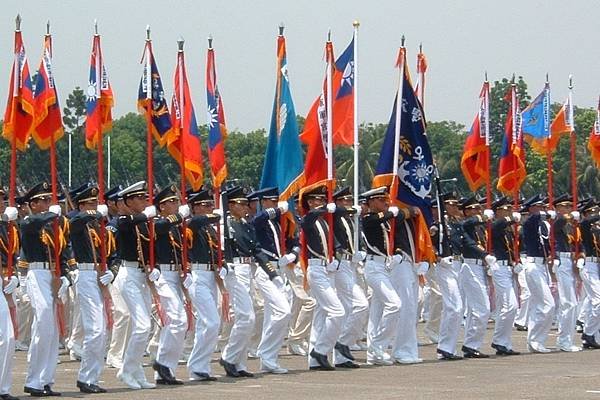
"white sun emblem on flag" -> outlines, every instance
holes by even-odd
[[[353,85],[354,75],[354,61],[350,61],[346,66],[343,73],[342,80],[342,85],[346,85],[351,86]]]
[[[213,128],[218,122],[218,116],[216,108],[214,108],[210,106],[208,106],[207,113],[207,118],[210,128]]]
[[[91,81],[90,81],[86,90],[87,98],[89,101],[93,101],[97,100],[97,90],[95,82]]]

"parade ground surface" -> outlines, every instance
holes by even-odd
[[[62,392],[64,398],[133,399],[179,399],[208,399],[212,400],[257,399],[312,399],[435,399],[600,399],[600,350],[588,350],[576,353],[553,352],[548,354],[528,354],[526,348],[526,332],[515,331],[513,337],[515,350],[523,352],[521,356],[499,357],[492,355],[490,359],[465,360],[450,362],[440,362],[436,360],[434,344],[420,346],[420,354],[424,362],[416,365],[370,366],[365,365],[366,352],[355,352],[356,358],[362,365],[360,369],[325,372],[307,371],[305,357],[288,355],[286,350],[282,348],[281,365],[289,369],[290,373],[286,375],[265,375],[257,373],[255,378],[234,379],[220,376],[224,370],[216,363],[219,353],[214,353],[213,373],[219,376],[218,382],[204,383],[187,382],[184,386],[166,387],[162,386],[157,389],[133,391],[127,388],[115,377],[116,369],[105,369],[100,385],[108,389],[108,394],[84,395],[74,386],[80,362],[70,361],[68,355],[61,354],[54,389]],[[26,368],[26,353],[17,351],[12,394],[26,398],[22,392]],[[489,345],[494,326],[490,323],[483,351],[494,354]],[[179,378],[187,378],[186,366],[181,364],[176,373]],[[249,368],[253,373],[258,371],[258,360],[250,360]],[[553,330],[547,343],[549,347],[554,345],[557,331]],[[146,367],[147,378],[154,377],[151,368]],[[423,324],[419,324],[420,340],[426,340],[422,334]]]

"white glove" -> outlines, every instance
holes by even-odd
[[[576,261],[576,266],[578,269],[582,269],[584,267],[585,263],[585,259],[583,258],[578,258]]]
[[[517,263],[517,264],[513,266],[513,272],[517,274],[523,271],[523,265],[521,263]]]
[[[66,297],[67,291],[70,285],[69,281],[66,277],[62,276],[61,275],[60,281],[61,279],[61,285],[57,293],[59,299],[63,299],[66,300]]]
[[[141,212],[149,219],[150,219],[156,216],[157,212],[157,211],[155,206],[151,205],[152,206],[148,206]]]
[[[499,271],[499,266],[497,262],[492,263],[489,267],[489,270],[493,272],[497,271],[498,269]]]
[[[546,219],[548,214],[544,211],[540,211],[539,214],[542,219]]]
[[[214,209],[212,212],[212,214],[216,215],[220,217],[223,217],[223,211],[220,209]]]
[[[104,272],[104,274],[100,276],[99,280],[102,285],[107,286],[111,283],[114,278],[114,274],[108,269]]]
[[[361,216],[362,212],[362,207],[359,205],[355,205],[351,207],[354,209],[357,216]]]
[[[156,268],[153,268],[150,273],[149,272],[148,278],[151,282],[155,282],[160,278],[161,274],[160,270]]]
[[[18,209],[15,207],[9,207],[11,206],[7,207],[2,215],[2,220],[5,221],[14,221],[17,219],[18,215]]]
[[[50,206],[49,207],[49,212],[51,212],[57,215],[58,216],[60,216],[62,212],[60,205],[52,205]]]
[[[336,210],[336,204],[334,203],[328,203],[326,206],[327,212],[331,214],[333,214]]]
[[[392,257],[392,263],[397,264],[398,264],[402,263],[403,259],[403,255],[401,254],[394,254]]]
[[[451,266],[454,260],[452,256],[449,256],[441,258],[441,263],[442,263],[447,266]]]
[[[184,219],[188,217],[190,215],[191,211],[189,205],[185,204],[184,205],[180,205],[178,209],[178,214]]]
[[[417,275],[423,276],[424,275],[428,272],[429,268],[429,263],[427,262],[420,262],[417,267]]]
[[[103,217],[107,217],[108,215],[108,206],[105,204],[98,204],[97,207],[97,212]]]
[[[395,206],[390,206],[389,208],[388,206],[388,211],[392,213],[394,217],[397,217],[399,212],[399,208]]]
[[[579,222],[581,218],[580,212],[578,211],[572,211],[571,214],[572,218],[577,222]]]
[[[285,285],[282,277],[280,276],[276,276],[272,281],[278,289],[283,289]]]
[[[292,263],[296,260],[296,255],[292,253],[290,253],[282,256],[278,261],[278,266],[280,267],[284,267]]]
[[[277,206],[281,212],[282,213],[286,213],[289,209],[289,203],[286,201],[279,201],[277,204]]]
[[[191,286],[193,282],[193,278],[191,274],[187,272],[183,281],[183,287],[187,289]]]
[[[19,273],[19,283],[23,291],[24,290],[25,290],[27,283],[27,276],[28,275]]]
[[[556,214],[557,215],[555,210],[548,210],[547,213],[551,220],[553,220],[556,218]]]
[[[7,284],[6,285],[3,290],[5,294],[9,294],[8,295],[12,294],[17,287],[19,283],[19,279],[15,276],[11,276],[8,280]]]
[[[72,284],[74,285],[78,282],[79,276],[79,269],[76,268],[68,272],[68,273],[70,276]]]
[[[483,212],[483,214],[486,220],[492,220],[494,217],[494,211],[490,209],[485,209]]]
[[[354,253],[352,257],[352,262],[356,263],[361,262],[365,260],[367,255],[366,252],[362,251],[358,251]]]
[[[496,263],[497,259],[496,257],[490,254],[487,254],[484,259],[487,265],[490,266],[495,263]]]
[[[332,271],[337,271],[339,266],[339,261],[334,259],[334,260],[327,265],[327,271],[334,272]]]
[[[521,220],[521,214],[518,212],[513,212],[512,215],[512,220],[517,223],[519,223]]]

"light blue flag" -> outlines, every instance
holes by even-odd
[[[522,130],[525,140],[531,145],[532,149],[541,154],[545,154],[547,141],[550,134],[550,105],[549,86],[548,83],[542,91],[521,114],[522,122]]]

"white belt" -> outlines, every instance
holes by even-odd
[[[179,265],[175,264],[159,264],[159,267],[161,271],[178,271],[180,270]]]
[[[572,256],[572,253],[570,252],[557,252],[558,257],[561,258],[569,258],[569,260]]]
[[[367,255],[366,259],[369,260],[371,260],[382,264],[386,264],[388,261],[388,257],[379,255]]]
[[[600,257],[585,257],[585,261],[587,262],[591,262],[596,263],[600,262]]]
[[[139,264],[139,262],[135,261],[127,261],[123,260],[121,266],[126,268],[135,269],[140,271],[144,271],[144,267]]]
[[[310,258],[312,259],[308,259],[308,265],[311,266],[325,266],[327,265],[327,261],[322,259],[314,258]]]
[[[543,264],[545,261],[544,257],[527,257],[528,262],[535,263]]]
[[[233,263],[240,264],[251,264],[253,261],[252,257],[233,257]]]
[[[191,270],[194,271],[212,271],[214,270],[214,266],[212,264],[200,263],[191,263]]]
[[[78,263],[77,265],[77,269],[79,269],[81,271],[93,271],[96,269],[96,265],[93,263]]]
[[[46,262],[33,262],[29,263],[28,269],[33,270],[49,270],[50,268],[50,264]]]
[[[479,259],[468,258],[464,258],[464,263],[469,264],[479,265],[483,265],[483,260]]]
[[[497,260],[497,264],[501,266],[511,266],[511,265],[510,261],[506,260]]]
[[[353,255],[345,253],[341,253],[339,254],[338,255],[338,259],[341,261],[351,261],[353,257],[351,256]]]

